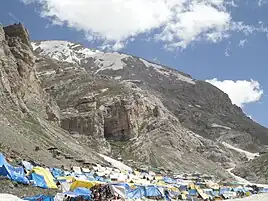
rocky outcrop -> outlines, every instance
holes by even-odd
[[[248,181],[252,181],[260,184],[264,184],[264,183],[268,184],[268,153],[265,153],[261,155],[261,156],[237,166],[232,172],[237,175],[248,180]]]
[[[1,132],[0,139],[1,143],[0,147],[0,151],[9,154],[13,153],[15,159],[21,158],[38,162],[42,164],[57,166],[74,163],[73,161],[65,158],[68,154],[73,156],[78,154],[82,157],[91,157],[93,161],[99,159],[93,151],[89,148],[81,146],[70,137],[64,130],[59,127],[60,123],[60,110],[58,106],[51,96],[42,89],[41,83],[36,73],[35,57],[32,48],[27,30],[20,23],[6,27],[0,27],[0,128]],[[57,147],[59,153],[56,158],[48,149],[50,147]]]

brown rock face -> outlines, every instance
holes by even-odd
[[[37,78],[35,61],[35,57],[32,48],[27,30],[20,24],[15,24],[4,28],[0,26],[0,132],[1,130],[0,140],[1,144],[0,151],[8,154],[15,152],[16,157],[32,160],[49,165],[69,164],[73,161],[65,159],[65,155],[78,155],[87,157],[91,154],[92,160],[97,159],[94,155],[92,150],[83,147],[74,141],[64,130],[59,127],[60,123],[59,108],[51,96],[44,91],[40,84],[40,80]],[[47,148],[49,147],[57,147],[60,154],[55,157]]]
[[[110,140],[120,141],[124,141],[128,140],[133,137],[132,132],[130,128],[130,124],[129,115],[125,105],[125,101],[119,101],[112,104],[114,105],[109,105],[106,109],[106,113],[104,119],[104,135],[105,139]]]

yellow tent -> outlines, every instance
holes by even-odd
[[[79,187],[91,189],[90,188],[98,184],[106,184],[102,182],[92,181],[86,181],[76,180],[75,183],[74,181],[70,187],[70,190],[73,190]]]
[[[67,182],[71,182],[75,181],[75,177],[71,176],[61,176],[63,177],[58,177],[57,180],[66,180]]]
[[[57,186],[52,175],[49,170],[45,169],[41,167],[34,167],[32,171],[30,172],[33,172],[39,175],[43,176],[48,188],[55,189],[57,189]]]
[[[154,177],[156,178],[155,179],[158,181],[163,180],[163,176],[158,175]]]
[[[193,189],[197,189],[196,188],[195,184],[191,183],[192,184],[189,184],[190,189],[195,190]]]
[[[199,194],[204,200],[209,199],[209,196],[203,192],[203,190],[198,187],[197,189],[196,187],[198,194],[199,192]]]

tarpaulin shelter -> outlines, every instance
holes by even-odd
[[[84,188],[88,188],[89,189],[94,186],[98,184],[104,184],[104,183],[96,181],[85,181],[77,180],[75,181],[74,181],[70,187],[70,190],[73,190],[80,187]]]
[[[57,180],[60,181],[64,181],[71,182],[75,181],[75,177],[73,176],[64,176],[62,177],[58,177]]]
[[[23,198],[23,200],[32,201],[54,201],[54,196],[39,195],[38,196],[30,197]]]
[[[46,183],[45,179],[42,175],[34,174],[36,173],[31,173],[29,177],[31,181],[32,180],[33,181],[33,185],[41,188],[47,189],[48,187]]]
[[[65,176],[64,173],[64,171],[58,168],[50,168],[50,171],[55,178],[56,178],[60,177]]]
[[[176,180],[173,179],[168,177],[164,177],[164,179],[163,179],[165,183],[167,183],[171,184],[176,183]]]
[[[23,167],[14,167],[8,163],[2,153],[0,153],[0,176],[4,176],[9,178],[11,180],[18,182],[18,183],[29,184],[29,180],[26,178]]]
[[[246,192],[244,188],[241,186],[237,186],[239,187],[233,188],[234,193],[235,192],[244,192],[245,193]]]
[[[77,194],[78,195],[83,195],[90,196],[92,192],[88,189],[86,188],[76,188],[73,192]]]
[[[127,198],[132,199],[139,199],[145,196],[145,189],[141,187],[137,187],[139,188],[132,189],[127,192]]]
[[[127,190],[124,185],[109,185],[110,190],[112,195],[120,196],[122,198],[126,198],[127,196]]]
[[[153,186],[148,186],[144,187],[145,189],[145,196],[148,197],[159,197],[157,196],[162,197],[164,196],[162,194],[157,187]]]
[[[33,168],[34,167],[30,162],[26,161],[22,161],[22,164],[24,168],[28,171],[31,171]]]
[[[41,167],[34,167],[32,171],[31,170],[30,174],[35,173],[36,175],[34,176],[38,175],[43,177],[45,182],[47,186],[47,188],[56,189],[57,189],[57,186],[52,175],[49,170],[46,169]],[[38,177],[39,181],[41,181],[41,177]]]
[[[74,172],[78,174],[82,174],[81,168],[76,166],[73,166],[72,168]]]

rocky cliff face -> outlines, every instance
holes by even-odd
[[[16,158],[23,157],[24,159],[33,160],[41,163],[59,165],[70,164],[73,162],[66,159],[66,156],[73,156],[79,153],[82,155],[87,154],[94,159],[93,152],[87,148],[84,149],[81,145],[75,143],[65,131],[59,127],[60,123],[60,109],[50,95],[45,92],[41,86],[36,73],[35,59],[27,30],[21,24],[4,27],[0,27],[0,116],[1,114],[0,127],[1,132],[0,139],[1,143],[0,148],[0,152],[6,152],[8,156]],[[49,148],[57,149],[52,153]]]

